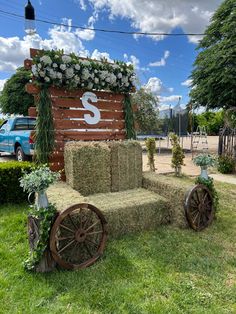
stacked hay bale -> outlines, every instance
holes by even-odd
[[[142,148],[140,144],[136,141],[125,141],[121,142],[113,141],[108,144],[111,150],[111,191],[114,192],[131,189],[137,188],[142,186]]]
[[[65,145],[65,151],[64,155],[65,163],[65,170],[67,182],[72,188],[78,191],[84,196],[99,193],[112,192],[138,188],[142,186],[142,149],[139,143],[135,141],[112,141],[108,142],[70,142]]]
[[[65,151],[64,155],[65,163],[65,171],[67,182],[72,188],[78,191],[83,195],[88,195],[96,193],[106,192],[110,192],[111,186],[111,179],[110,156],[110,149],[106,143],[102,142],[70,142],[65,145]]]
[[[143,187],[151,191],[155,192],[169,200],[171,205],[170,210],[170,222],[174,225],[178,227],[182,228],[189,227],[186,219],[184,205],[186,194],[189,190],[193,183],[190,179],[184,178],[186,179],[176,177],[156,174],[152,172],[143,172]]]

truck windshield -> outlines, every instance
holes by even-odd
[[[18,118],[18,120],[17,118],[14,126],[14,130],[34,130],[35,128],[36,123],[36,119],[32,118]]]

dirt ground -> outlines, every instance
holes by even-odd
[[[167,140],[157,140],[157,149],[158,153],[155,156],[155,164],[157,173],[166,173],[173,172],[173,168],[171,166],[171,150],[169,152],[165,152],[167,148],[171,149],[171,145]],[[183,173],[187,175],[194,176],[198,175],[200,171],[198,167],[193,164],[192,158],[192,154],[190,151],[189,153],[185,153],[185,157],[184,162],[185,164],[182,168]],[[218,136],[208,136],[207,140],[208,142],[208,149],[209,153],[213,154],[217,154],[218,148]],[[191,150],[191,137],[184,137],[181,141],[182,147],[187,150]],[[147,163],[148,161],[146,153],[143,153],[143,171],[149,170]],[[194,152],[194,156],[197,154],[202,152],[203,145],[200,140],[198,147]],[[144,145],[144,143],[141,144]]]

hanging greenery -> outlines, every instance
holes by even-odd
[[[129,94],[126,94],[125,96],[124,103],[125,119],[126,135],[128,139],[136,139],[136,135],[134,123],[134,115],[132,107],[131,98]]]
[[[40,222],[39,234],[39,238],[37,243],[34,249],[30,254],[28,258],[24,263],[24,265],[25,269],[30,271],[35,270],[35,269],[40,262],[43,256],[45,251],[48,247],[49,238],[50,234],[50,230],[55,218],[57,212],[56,208],[53,204],[49,204],[47,208],[43,208],[37,209],[36,205],[31,209],[30,216],[34,217],[36,219]]]
[[[37,109],[38,113],[37,117],[36,130],[35,142],[36,162],[40,164],[44,164],[48,163],[50,154],[53,152],[54,144],[54,131],[51,100],[49,93],[48,88],[42,87],[40,91],[39,98],[37,105]]]
[[[214,181],[213,178],[209,177],[208,178],[208,179],[203,178],[200,176],[198,176],[195,181],[196,184],[202,184],[206,186],[210,191],[212,195],[213,199],[213,203],[215,210],[217,210],[219,206],[219,197],[214,185]]]

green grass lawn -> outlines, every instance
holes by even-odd
[[[129,236],[116,240],[109,241],[103,258],[93,266],[87,269],[75,272],[67,271],[58,271],[48,274],[38,274],[25,272],[22,263],[27,255],[28,248],[26,232],[26,205],[10,205],[0,207],[0,313],[45,313],[77,313],[81,314],[90,313],[134,313],[212,313],[236,313],[236,185],[217,184],[217,188],[220,192],[220,211],[212,226],[200,233],[196,233],[190,230],[181,230],[163,226],[156,231]]]

